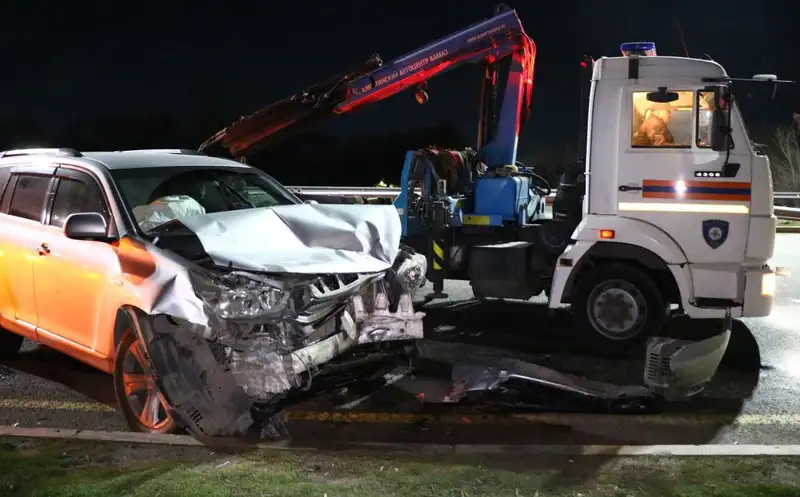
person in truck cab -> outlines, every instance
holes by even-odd
[[[672,115],[672,109],[670,105],[666,104],[655,104],[646,111],[644,120],[639,129],[634,135],[634,145],[639,146],[653,147],[664,146],[675,146],[675,139],[669,129]]]

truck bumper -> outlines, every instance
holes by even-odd
[[[732,326],[732,319],[729,311],[723,321],[722,329],[720,333],[704,340],[696,341],[681,340],[664,337],[653,337],[648,342],[644,376],[644,381],[649,391],[670,400],[683,399],[699,393],[714,376],[728,347]]]
[[[772,310],[776,286],[776,273],[769,265],[765,265],[757,268],[745,268],[745,275],[744,300],[742,312],[742,317],[764,317],[769,316]]]

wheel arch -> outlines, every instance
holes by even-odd
[[[664,260],[651,250],[640,246],[621,242],[604,242],[595,243],[579,261],[577,267],[570,273],[565,285],[562,302],[570,303],[572,292],[580,278],[592,268],[598,265],[613,262],[618,262],[633,265],[647,274],[651,277],[669,303],[681,303],[679,286],[672,273]]]
[[[119,345],[125,332],[130,328],[131,322],[131,311],[135,313],[144,313],[144,311],[136,306],[127,304],[125,305],[119,306],[116,312],[115,320],[113,330],[113,349],[115,352]]]

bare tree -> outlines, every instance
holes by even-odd
[[[771,161],[774,187],[778,191],[800,191],[800,114],[794,114],[792,123],[787,126],[780,127],[775,134],[773,152],[770,157]]]

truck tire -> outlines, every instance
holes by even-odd
[[[0,327],[0,359],[12,357],[18,353],[22,345],[24,338],[20,335],[15,334]]]
[[[657,285],[649,275],[632,265],[614,262],[598,265],[592,268],[578,280],[572,295],[571,311],[575,325],[581,335],[587,337],[593,347],[597,347],[609,352],[621,352],[639,345],[660,332],[669,314],[669,307]]]

